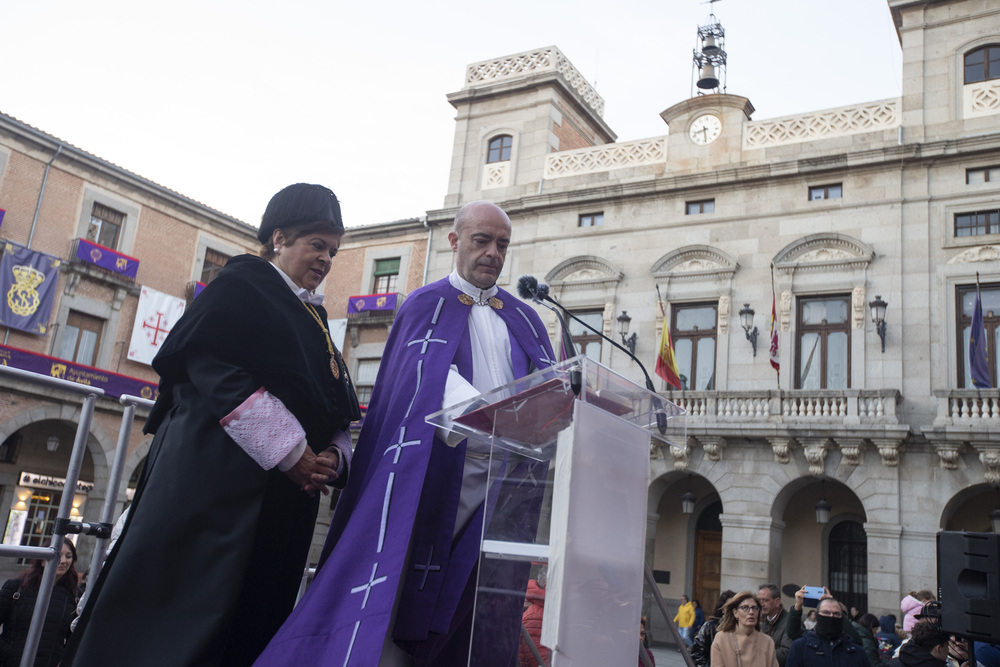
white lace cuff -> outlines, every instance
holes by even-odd
[[[265,470],[271,470],[288,455],[305,437],[304,430],[297,420],[281,401],[262,387],[219,422],[229,436],[256,462]]]

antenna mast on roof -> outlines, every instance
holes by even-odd
[[[727,55],[724,49],[725,39],[725,31],[715,16],[713,8],[710,12],[707,24],[699,26],[696,47],[693,52],[693,78],[696,82],[697,91],[692,87],[692,94],[718,93],[726,91],[726,69]],[[719,0],[708,0],[708,4],[712,5]]]

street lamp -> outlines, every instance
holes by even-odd
[[[629,338],[628,334],[632,317],[627,315],[627,311],[623,310],[621,315],[617,317],[618,327],[618,331],[621,337],[623,344],[629,349],[630,353],[634,355],[637,341],[637,334],[633,333]]]
[[[880,295],[876,295],[875,299],[869,303],[873,323],[875,324],[877,333],[881,340],[881,352],[885,352],[886,325],[885,318],[887,303],[882,299]]]
[[[754,324],[754,319],[755,311],[749,305],[749,303],[745,303],[743,308],[739,311],[739,315],[742,326],[746,334],[746,338],[751,342],[753,351],[753,356],[756,356],[757,349],[758,329]]]

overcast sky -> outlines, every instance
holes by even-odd
[[[900,96],[900,49],[886,0],[722,0],[711,6],[698,0],[642,0],[551,2],[544,0],[389,2],[176,0],[171,2],[37,0],[5,3],[3,48],[6,64],[0,88],[0,110],[91,153],[255,226],[270,195],[289,183],[304,181],[326,184],[339,195],[348,227],[417,216],[443,206],[454,134],[454,111],[444,96],[462,88],[466,64],[556,44],[606,100],[605,119],[623,142],[667,133],[659,112],[691,96],[691,57],[698,25],[706,23],[711,7],[726,31],[729,93],[749,97],[759,119]]]

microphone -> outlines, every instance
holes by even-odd
[[[576,316],[565,307],[549,295],[549,285],[542,283],[540,284],[534,276],[524,275],[519,278],[517,285],[517,293],[523,299],[528,299],[545,306],[558,313],[555,309],[547,305],[545,301],[552,303],[564,313],[626,354],[638,365],[644,376],[646,388],[652,393],[657,394],[656,390],[644,366],[635,355],[626,348]],[[661,411],[656,411],[657,427],[661,435],[666,433],[666,415]]]
[[[549,309],[555,313],[561,324],[562,345],[565,349],[567,354],[572,354],[574,348],[564,316],[555,308],[545,302],[545,300],[553,301],[549,296],[549,286],[544,283],[539,284],[534,276],[524,275],[519,278],[516,289],[520,298],[533,301]],[[579,396],[582,386],[582,374],[578,366],[569,370],[571,388],[575,396]]]

